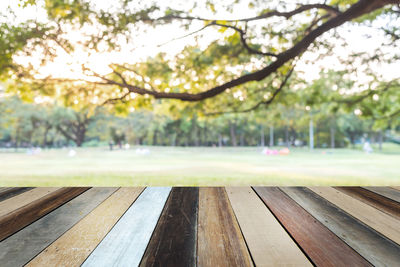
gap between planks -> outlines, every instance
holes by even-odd
[[[398,244],[400,244],[400,222],[396,219],[383,212],[339,191],[329,187],[310,187],[311,190],[324,198],[341,209],[350,214],[359,220],[377,231]]]
[[[171,189],[170,187],[147,187],[120,219],[84,262],[81,266],[137,266],[140,262],[167,199]]]
[[[43,250],[67,231],[74,225],[83,218],[115,191],[117,188],[92,188],[88,190],[52,212],[44,216],[35,222],[9,237],[0,243],[0,261],[3,267],[8,267],[21,266],[27,263]]]
[[[226,192],[224,188],[219,187],[217,188],[200,188],[199,195],[199,215],[197,248],[198,246],[197,266],[253,266],[251,258],[235,217]]]
[[[59,187],[48,187],[46,188],[36,188],[15,196],[4,201],[0,202],[0,217],[4,216],[5,215],[34,201],[46,195],[59,189],[61,188]]]
[[[120,188],[109,197],[69,230],[38,255],[30,262],[26,265],[31,267],[38,266],[80,266],[111,229],[120,218],[132,204],[143,190],[143,188]]]
[[[276,187],[254,187],[254,189],[275,216],[312,261],[316,266],[370,266],[370,264],[350,247],[322,224],[285,193]]]
[[[0,217],[0,240],[4,239],[26,226],[52,211],[75,197],[89,189],[90,188],[70,187],[64,187],[66,188],[61,188],[45,195],[42,197],[31,202],[30,203]]]
[[[274,266],[281,265],[304,266],[313,266],[307,258],[268,209],[262,201],[250,187],[227,187],[226,190],[244,237],[256,266]]]
[[[383,236],[374,230],[320,196],[309,189],[296,187],[283,187],[282,190],[295,201],[300,205],[309,213],[337,236],[375,266],[395,266],[400,260],[400,249],[398,245]]]

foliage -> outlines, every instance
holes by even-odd
[[[166,5],[156,1],[136,2],[128,0],[114,1],[106,5],[96,5],[96,1],[82,0],[20,0],[20,10],[28,11],[33,7],[46,15],[40,18],[23,20],[18,12],[10,8],[1,15],[5,18],[0,21],[0,71],[9,91],[31,100],[44,95],[59,99],[67,106],[75,106],[74,110],[87,109],[92,113],[102,102],[113,103],[110,108],[121,114],[128,114],[131,109],[150,108],[159,103],[167,105],[165,109],[172,113],[194,110],[201,114],[257,109],[275,102],[293,103],[295,91],[284,94],[291,87],[304,85],[298,68],[292,71],[296,63],[301,62],[305,52],[314,53],[320,59],[332,53],[336,46],[347,46],[347,40],[342,40],[337,31],[345,23],[360,27],[370,27],[376,33],[383,32],[382,45],[372,54],[358,51],[343,60],[347,74],[351,74],[354,59],[368,67],[366,73],[372,75],[374,66],[368,64],[372,62],[389,63],[398,60],[398,1],[337,0],[314,4],[307,1],[297,5],[280,1],[233,1],[179,2]],[[136,53],[135,41],[140,39],[139,33],[167,30],[173,26],[182,26],[185,38],[193,36],[193,41],[189,42],[175,54],[161,53],[156,48],[149,59],[142,61],[129,57],[125,60],[114,58],[119,52],[128,55]],[[84,66],[73,65],[75,75],[66,77],[65,74],[43,73],[43,68],[51,66],[52,62],[60,62],[60,54],[69,62],[77,61]],[[88,60],[93,55],[102,57],[105,62],[99,63],[108,70],[99,72]],[[254,15],[247,18],[235,18],[244,6]],[[328,99],[316,92],[315,96],[310,96],[309,103]],[[225,10],[233,19],[221,18],[221,10]],[[190,102],[204,101],[196,104],[179,101],[166,101],[160,99],[177,99]],[[371,115],[366,103],[363,107],[365,115]],[[384,87],[390,81],[379,79]],[[22,20],[15,26],[12,21]],[[381,21],[388,22],[377,28]],[[172,40],[185,39],[178,36]]]

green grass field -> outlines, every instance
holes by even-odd
[[[146,155],[138,155],[135,149],[109,151],[105,148],[87,148],[77,149],[77,155],[69,158],[67,149],[46,150],[37,155],[27,155],[26,153],[0,152],[0,186],[128,186],[149,185],[153,186],[180,185],[188,186],[219,185],[400,185],[400,146],[385,144],[383,151],[367,154],[360,150],[341,149],[331,150],[317,149],[311,152],[306,149],[293,149],[290,155],[285,156],[281,155],[267,156],[261,154],[261,148],[248,147],[244,148],[192,148],[148,147],[150,154]]]

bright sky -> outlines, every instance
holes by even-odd
[[[161,27],[139,35],[135,38],[135,42],[134,46],[130,45],[125,46],[121,52],[104,53],[89,55],[83,50],[77,49],[72,57],[61,50],[58,52],[58,56],[53,63],[49,64],[41,69],[41,73],[45,76],[49,75],[60,77],[76,78],[82,76],[81,69],[81,64],[84,63],[95,71],[104,74],[111,70],[106,66],[112,61],[115,63],[133,63],[154,55],[158,52],[165,52],[170,55],[176,54],[186,45],[195,43],[194,36],[174,41],[158,47],[158,45],[163,44],[174,38],[185,35],[187,32],[173,24]],[[375,33],[371,32],[371,28],[346,26],[339,30],[340,34],[346,39],[350,46],[351,51],[373,51],[376,46],[380,43],[383,37],[380,33]],[[309,81],[318,78],[318,74],[321,68],[327,66],[334,69],[340,69],[341,65],[336,57],[327,57],[319,61],[314,61],[317,55],[307,52],[297,66],[297,69],[304,71],[304,78]],[[36,19],[41,22],[45,16],[43,10],[33,7],[23,11],[19,9],[15,0],[0,0],[0,10],[4,10],[9,4],[16,12],[17,16],[17,20],[23,21],[27,19]],[[233,18],[241,18],[255,16],[254,11],[249,9],[244,4],[243,8],[239,8],[232,14],[223,10],[219,9],[215,17],[228,19]],[[376,67],[378,72],[383,73],[386,79],[391,79],[398,76],[398,72],[399,66],[385,65]],[[202,32],[206,38],[203,38],[200,45],[204,46],[221,35],[213,29],[209,28]],[[181,9],[191,5],[188,1],[171,1],[167,3],[172,8]],[[68,33],[68,39],[77,41],[82,38],[81,34],[71,29]],[[96,0],[96,7],[101,8],[107,8],[110,4],[110,0]],[[338,45],[335,49],[335,55],[346,55],[350,51]],[[203,22],[194,22],[189,31],[197,30],[203,26]],[[196,15],[212,18],[213,16],[204,10]],[[365,38],[366,34],[372,34],[374,38]],[[21,62],[26,62],[27,58],[17,58]],[[297,3],[298,1],[293,0],[286,2]],[[314,63],[306,63],[307,59]],[[357,77],[362,81],[366,78]],[[330,41],[335,42],[334,38]],[[91,31],[88,27],[86,30]]]

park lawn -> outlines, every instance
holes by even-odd
[[[367,154],[360,150],[342,149],[317,149],[312,152],[304,148],[292,149],[290,155],[272,155],[268,156],[261,154],[261,148],[250,147],[240,148],[203,148],[146,147],[151,151],[147,156],[136,153],[136,147],[126,150],[119,150],[109,151],[106,147],[98,148],[82,148],[76,149],[77,155],[69,158],[67,149],[44,150],[37,155],[27,155],[25,152],[0,152],[0,186],[148,186],[155,186],[180,185],[184,186],[255,185],[336,185],[400,185],[400,146],[385,144],[383,152],[375,152]]]

